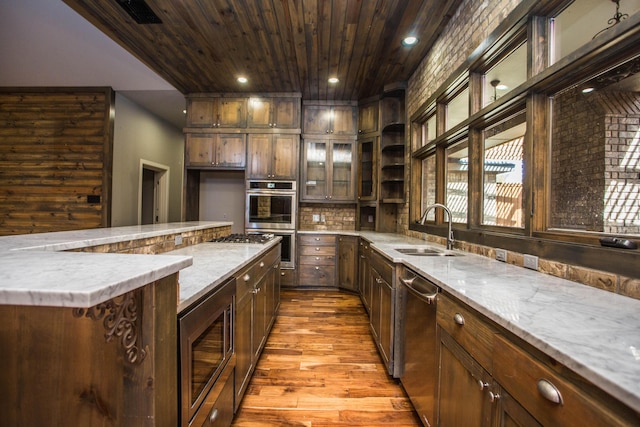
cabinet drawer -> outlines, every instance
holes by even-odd
[[[336,241],[336,235],[299,235],[299,241],[301,246],[307,245],[311,246],[330,245],[335,245]]]
[[[299,265],[299,286],[335,286],[335,266],[325,266]]]
[[[331,255],[317,255],[313,256],[300,256],[299,261],[300,265],[328,266],[335,266],[335,256]]]
[[[374,250],[372,250],[370,255],[371,259],[371,265],[380,275],[386,282],[393,285],[394,281],[393,278],[393,273],[395,266],[391,264],[380,254]]]
[[[593,426],[620,426],[637,425],[640,420],[637,414],[633,417],[633,421],[609,405],[599,402],[594,398],[585,394],[580,388],[561,376],[560,374],[509,341],[501,335],[496,335],[494,343],[494,353],[495,367],[494,377],[502,387],[543,425],[554,425],[570,427]],[[550,399],[556,398],[560,400],[557,404]]]
[[[336,251],[334,246],[300,246],[300,256],[322,256],[320,255],[329,256],[335,256]]]
[[[241,270],[236,275],[236,298],[238,302],[247,292],[252,291],[254,286],[269,270],[277,260],[279,256],[279,246],[276,246],[258,260]]]
[[[234,414],[234,370],[233,365],[226,367],[222,376],[218,379],[189,425],[191,427],[227,427],[231,425]]]
[[[481,364],[484,369],[491,373],[492,369],[493,345],[495,330],[481,319],[479,316],[463,305],[442,294],[438,294],[437,305],[437,324],[448,333],[470,354]]]

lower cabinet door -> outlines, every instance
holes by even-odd
[[[490,427],[492,416],[491,412],[492,408],[484,388],[489,386],[492,380],[483,368],[445,332],[441,330],[441,338],[439,351],[440,362],[439,394],[437,415],[439,427],[455,427],[459,426],[472,427]]]
[[[235,334],[236,369],[235,380],[235,392],[236,396],[235,403],[236,412],[248,385],[252,371],[253,352],[252,339],[253,339],[252,328],[253,293],[249,293],[236,303]]]

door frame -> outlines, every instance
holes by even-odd
[[[140,160],[138,187],[138,201],[137,218],[139,226],[142,221],[142,204],[143,170],[146,169],[154,171],[154,210],[158,215],[154,214],[153,223],[168,223],[169,193],[169,185],[170,167],[162,164],[143,159]]]

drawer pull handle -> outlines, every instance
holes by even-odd
[[[483,382],[482,380],[478,380],[478,384],[480,388],[481,391],[485,389],[485,388],[489,386],[489,383]]]
[[[209,419],[210,424],[215,422],[217,418],[219,413],[217,408],[214,408],[211,412]]]
[[[416,276],[413,277],[408,279],[400,278],[401,282],[406,285],[412,285],[414,280],[418,277]]]
[[[498,400],[500,399],[500,395],[496,393],[494,394],[493,392],[489,392],[489,398],[491,403],[493,403]]]
[[[538,391],[543,397],[551,402],[562,405],[563,401],[562,396],[559,390],[549,381],[545,379],[539,379],[537,383],[537,387]]]
[[[243,279],[246,283],[247,282],[251,279],[250,278],[249,274],[245,274],[243,277]]]
[[[383,283],[382,279],[378,278],[374,279],[377,281],[375,282],[379,284]]]
[[[456,313],[453,318],[456,324],[460,325],[461,326],[465,324],[465,321],[463,315],[459,313]]]

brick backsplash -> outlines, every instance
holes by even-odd
[[[300,203],[298,217],[298,229],[303,230],[346,230],[351,231],[355,230],[356,224],[356,206],[353,204],[304,204]],[[320,220],[314,222],[314,215],[317,215]]]

